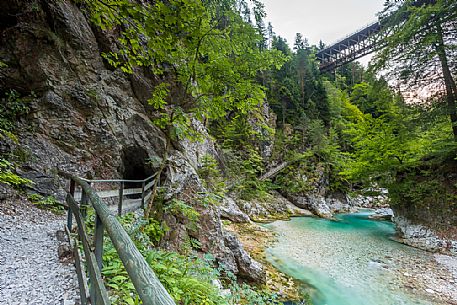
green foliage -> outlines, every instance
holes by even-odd
[[[148,218],[147,223],[140,227],[140,231],[146,235],[149,239],[149,240],[152,244],[157,245],[169,229],[170,228],[166,227],[158,221],[152,218]]]
[[[159,85],[155,87],[151,98],[147,102],[157,110],[165,109],[166,104],[166,98],[169,94],[169,84],[165,82],[163,82],[159,84]]]
[[[133,284],[130,280],[126,271],[114,247],[111,242],[109,242],[104,244],[103,265],[102,274],[107,287],[110,291],[110,299],[113,304],[123,304],[133,305],[140,304],[138,294],[137,296]]]
[[[219,169],[218,164],[214,157],[210,155],[205,155],[202,159],[202,164],[198,170],[199,177],[203,179],[203,186],[209,191],[205,195],[203,201],[205,205],[210,204],[216,204],[221,201],[227,191],[224,176],[223,178],[222,174]]]
[[[30,109],[27,105],[29,99],[22,98],[18,92],[14,90],[9,90],[4,97],[0,98],[0,130],[3,130],[9,132],[13,131],[16,125],[18,118],[28,113]]]
[[[326,128],[320,119],[306,120],[301,128],[293,131],[287,136],[282,132],[278,132],[276,143],[277,154],[284,160],[289,161],[289,166],[277,174],[274,182],[279,188],[295,194],[305,194],[320,186],[317,184],[322,175],[330,178],[330,183],[329,188],[334,191],[347,191],[348,185],[344,178],[338,174],[342,169],[345,159],[340,143],[340,139],[334,128]]]
[[[13,172],[14,166],[12,163],[2,158],[0,158],[0,183],[4,183],[11,186],[15,187],[26,186],[32,184],[32,181],[28,179],[23,178],[19,176]]]
[[[126,229],[138,248],[161,282],[173,298],[179,304],[224,304],[221,296],[219,296],[216,287],[211,284],[216,275],[208,263],[196,257],[192,256],[187,257],[173,252],[168,252],[151,248],[151,242],[156,242],[164,233],[157,221],[153,220],[136,219],[132,214],[128,214],[119,219]],[[110,289],[110,298],[114,304],[140,304],[138,297],[121,261],[120,260],[112,244],[109,242],[104,245],[104,267],[102,271],[105,281]]]
[[[19,142],[17,136],[11,132],[10,132],[6,130],[0,129],[0,140],[4,138],[5,137],[7,138],[16,144]]]
[[[343,77],[337,75],[336,82],[324,81],[323,83],[326,93],[330,118],[329,125],[325,120],[310,116],[309,109],[304,108],[304,116],[298,116],[301,120],[293,125],[294,129],[284,124],[284,131],[278,132],[277,145],[274,157],[292,161],[301,160],[277,175],[275,182],[278,186],[293,193],[306,193],[316,187],[316,169],[330,176],[330,190],[350,191],[352,187],[370,186],[374,183],[390,189],[401,188],[402,183],[397,180],[398,173],[419,166],[428,158],[442,159],[455,154],[456,148],[452,141],[452,131],[442,107],[433,104],[428,106],[405,103],[402,98],[394,93],[383,78],[378,78],[366,73],[364,82],[350,86]]]
[[[275,131],[269,126],[261,112],[261,107],[244,114],[240,113],[233,113],[230,117],[216,121],[210,126],[210,132],[221,144],[224,149],[231,150],[244,151],[252,148],[253,147],[259,147],[263,141],[269,141],[273,138]]]
[[[421,102],[425,104],[446,102],[446,111],[449,116],[453,129],[454,140],[457,141],[457,90],[455,70],[457,66],[457,55],[455,51],[457,46],[457,34],[455,30],[457,5],[456,1],[448,0],[429,1],[424,3],[411,0],[399,2],[395,1],[386,1],[384,10],[381,15],[385,20],[386,26],[384,27],[388,34],[386,45],[375,57],[373,70],[382,71],[395,80],[399,88],[401,88],[414,98],[416,103]]]
[[[412,0],[404,1],[386,1],[384,10],[380,15],[386,22],[385,31],[388,31],[387,45],[376,54],[373,69],[382,70],[398,82],[408,87],[410,95],[426,87],[430,88],[432,97],[441,96],[443,92],[439,85],[443,83],[443,74],[440,56],[441,51],[445,52],[451,71],[455,68],[456,55],[455,50],[457,45],[456,34],[454,30],[456,17],[457,3],[451,0],[440,0],[426,3],[426,5],[418,5]],[[445,40],[443,46],[440,40]]]
[[[298,34],[295,41],[294,52],[292,52],[283,37],[273,36],[272,48],[279,51],[288,56],[288,60],[279,71],[272,71],[270,79],[265,80],[268,90],[267,96],[270,105],[277,115],[281,126],[287,124],[300,125],[305,118],[312,119],[319,119],[323,121],[325,125],[328,125],[330,118],[329,107],[327,98],[323,84],[323,79],[320,75],[315,57],[315,52],[316,48],[310,46],[305,38]]]
[[[277,295],[272,293],[268,291],[259,291],[255,290],[250,286],[246,284],[234,284],[230,287],[233,292],[233,300],[231,304],[235,304],[270,305],[274,305],[283,304],[279,300]]]
[[[269,183],[266,181],[262,181],[258,179],[258,176],[263,170],[262,158],[256,149],[248,149],[247,154],[248,158],[241,161],[241,173],[243,178],[240,182],[235,188],[236,191],[239,192],[241,198],[246,200],[255,199],[253,198],[261,199],[266,197],[268,193],[269,187]]]
[[[26,197],[34,204],[34,205],[41,209],[45,209],[50,211],[56,214],[63,214],[64,212],[64,207],[54,196],[50,196],[44,197],[38,194],[31,194]]]
[[[171,214],[179,218],[182,218],[186,220],[186,225],[188,229],[193,230],[197,230],[197,225],[200,214],[195,209],[195,208],[189,205],[183,201],[175,198],[174,198],[164,203],[163,212]]]
[[[227,296],[222,296],[213,282],[221,277],[220,270],[214,268],[214,258],[210,255],[206,255],[202,258],[190,252],[187,256],[172,252],[151,248],[149,229],[151,222],[137,217],[132,213],[119,218],[121,222],[152,269],[176,303],[181,305],[190,304],[226,305],[239,304],[259,305],[268,304],[278,304],[276,297],[266,292],[258,292],[253,288],[247,285],[239,285],[231,274],[228,279],[228,287],[237,292]],[[109,291],[111,301],[115,304],[141,304],[139,299],[125,269],[112,244],[109,240],[104,244],[103,267],[102,274]],[[193,249],[201,246],[198,241],[189,239]],[[157,227],[154,222],[153,226]]]
[[[450,191],[437,186],[442,184],[436,176],[426,174],[421,168],[429,166],[427,160],[433,160],[437,165],[446,160],[454,158],[457,147],[453,140],[452,129],[445,114],[439,106],[431,105],[427,107],[422,105],[406,103],[389,89],[387,83],[381,79],[372,79],[367,82],[356,85],[349,94],[340,94],[341,103],[339,107],[341,111],[336,125],[336,130],[344,144],[344,151],[339,174],[343,181],[347,180],[358,186],[370,186],[374,184],[388,188],[392,204],[402,204],[407,201],[411,204],[418,206],[434,197],[437,201],[443,201],[442,196],[438,199],[434,194],[442,194],[445,198]]]
[[[325,79],[319,71],[315,55],[317,47],[309,45],[307,40],[300,34],[296,35],[293,52],[282,37],[273,37],[272,47],[284,53],[289,59],[279,71],[273,71],[270,78],[266,82],[268,89],[268,101],[274,111],[278,116],[280,130],[277,133],[273,155],[273,159],[279,161],[288,160],[294,164],[277,175],[274,182],[282,189],[296,193],[307,193],[317,186],[314,180],[316,167],[312,164],[318,165],[326,176],[330,176],[330,189],[335,190],[346,191],[349,187],[345,177],[338,174],[341,170],[346,158],[342,152],[347,148],[349,141],[342,131],[345,127],[342,117],[345,104],[350,101],[346,93],[330,82]],[[300,170],[294,171],[296,165]],[[298,166],[297,160],[301,160]]]
[[[187,135],[185,129],[189,127],[188,121],[181,117],[193,113],[197,119],[217,119],[222,117],[229,111],[247,112],[262,102],[265,96],[262,86],[255,79],[258,74],[273,67],[279,68],[285,59],[280,52],[258,48],[263,39],[254,26],[243,19],[238,10],[237,1],[217,1],[183,0],[159,1],[152,3],[138,3],[127,0],[91,1],[83,1],[94,23],[102,29],[117,27],[122,30],[119,40],[120,48],[118,53],[103,54],[110,64],[121,69],[127,73],[132,73],[135,67],[145,67],[158,76],[167,75],[171,69],[177,89],[171,101],[169,84],[165,83],[157,86],[150,101],[155,108],[162,111],[162,117],[154,122],[168,131],[179,130],[174,132],[178,137]],[[256,5],[256,15],[261,17],[263,13],[260,5]]]
[[[180,304],[227,304],[222,296],[220,296],[215,286],[211,282],[215,279],[217,275],[209,263],[196,257],[186,257],[176,253],[154,250],[147,253],[146,260],[151,266],[161,282],[176,302]]]
[[[273,190],[276,187],[268,180],[260,180],[259,177],[263,170],[263,160],[256,148],[247,146],[244,151],[224,150],[224,154],[227,161],[227,175],[231,183],[229,190],[234,192],[241,198],[245,200],[257,199],[264,200],[269,198],[269,191]]]
[[[200,215],[199,214],[194,208],[184,202],[184,201],[173,198],[169,201],[165,203],[163,210],[176,216],[180,216],[185,218],[189,220],[194,226],[196,222],[197,222]]]
[[[198,171],[199,177],[203,178],[205,182],[205,186],[211,190],[217,193],[221,193],[222,196],[225,188],[225,184],[222,178],[222,175],[218,167],[218,164],[215,158],[211,155],[207,155],[203,156],[202,160],[202,164]]]

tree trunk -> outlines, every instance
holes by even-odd
[[[446,53],[443,37],[442,27],[438,23],[437,27],[438,41],[437,40],[436,50],[441,64],[446,90],[446,97],[447,105],[451,121],[454,139],[457,143],[457,110],[456,105],[457,89],[456,84],[451,74]]]

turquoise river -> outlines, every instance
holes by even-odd
[[[311,297],[314,305],[439,305],[443,304],[430,299],[425,292],[412,290],[406,285],[401,275],[407,274],[403,263],[407,260],[420,263],[433,260],[433,255],[401,244],[392,239],[395,233],[393,224],[386,221],[375,221],[368,218],[370,211],[363,211],[352,214],[342,214],[337,217],[337,221],[308,217],[300,217],[287,221],[277,221],[265,226],[278,233],[278,240],[272,247],[267,250],[267,258],[278,269],[303,283]]]

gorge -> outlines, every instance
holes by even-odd
[[[414,14],[393,33],[387,47],[368,70],[355,61],[329,73],[321,73],[315,54],[322,46],[312,45],[299,33],[293,46],[265,24],[262,2],[238,0],[178,0],[156,1],[102,0],[0,1],[0,261],[14,262],[7,266],[0,265],[0,299],[9,304],[30,304],[35,294],[43,305],[53,292],[13,276],[20,257],[33,257],[23,270],[33,270],[34,250],[23,245],[29,244],[53,262],[36,270],[57,269],[70,283],[48,304],[79,304],[74,273],[72,255],[55,236],[58,227],[64,230],[68,181],[58,174],[63,171],[83,178],[141,180],[157,173],[158,181],[146,213],[138,212],[117,218],[177,304],[274,304],[294,298],[310,298],[314,305],[363,304],[456,304],[457,204],[456,144],[453,131],[456,64],[455,1],[438,1],[412,9]],[[103,276],[112,304],[138,304],[138,297],[109,239],[105,244]],[[419,76],[427,74],[438,94],[417,103],[409,103],[400,89],[392,87],[387,75],[376,74],[390,65],[390,61],[398,61],[398,70],[391,72],[412,93],[425,83]],[[390,208],[394,211],[393,223],[368,220],[364,208]],[[416,49],[430,57],[416,57],[409,45],[422,38]],[[90,212],[86,225],[91,236],[96,216]],[[387,57],[403,48],[409,67],[398,57]],[[14,247],[26,249],[27,254],[16,256]],[[452,75],[443,76],[445,58]],[[385,13],[391,12],[393,4],[388,1]],[[409,10],[407,1],[397,10]],[[59,268],[58,253],[66,268]],[[106,191],[101,186],[93,185],[96,191]],[[435,27],[422,27],[429,20]],[[432,12],[441,12],[438,22]],[[430,278],[422,276],[431,268]],[[28,244],[27,235],[36,241]],[[413,64],[411,58],[422,60]]]

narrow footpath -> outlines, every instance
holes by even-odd
[[[17,195],[9,195],[0,185],[0,304],[5,305],[79,305],[79,297],[77,277],[72,262],[72,258],[67,256],[59,258],[59,254],[66,252],[62,250],[67,242],[63,239],[65,235],[56,233],[64,228],[65,216],[57,216],[47,211],[38,209],[26,200]]]

